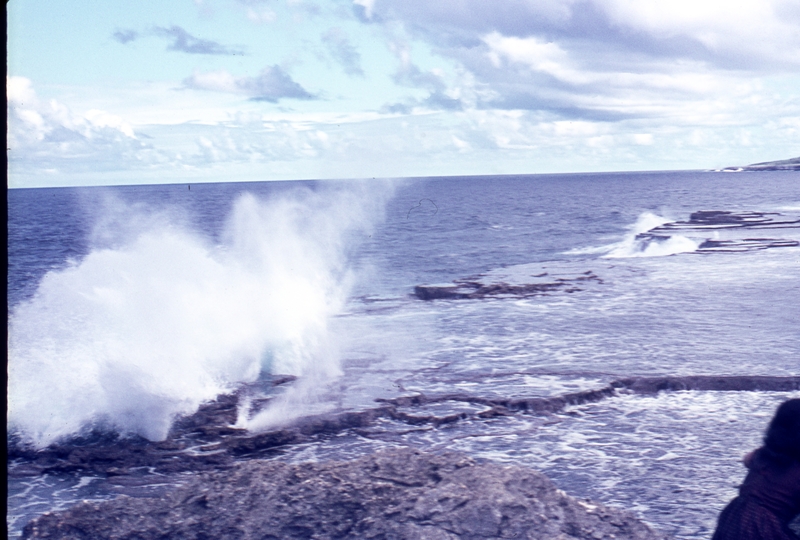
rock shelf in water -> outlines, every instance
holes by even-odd
[[[696,242],[698,246],[695,253],[730,252],[739,252],[781,247],[797,247],[800,243],[794,238],[769,238],[764,235],[779,233],[793,233],[800,236],[800,219],[775,213],[752,212],[748,211],[738,212],[712,210],[693,212],[688,221],[671,222],[652,229],[636,237],[644,243],[666,241],[676,235],[684,236]]]
[[[124,496],[102,503],[83,502],[64,512],[44,514],[24,527],[23,538],[121,539],[142,540],[168,538],[196,539],[221,538],[296,539],[304,538],[331,539],[336,538],[470,540],[504,538],[547,540],[585,539],[652,540],[665,538],[625,511],[568,496],[541,473],[522,467],[477,462],[457,453],[433,454],[399,448],[344,462],[308,463],[293,465],[272,461],[255,460],[241,463],[228,470],[204,475],[158,499],[136,499]]]
[[[677,237],[687,242],[690,248],[681,250],[698,254],[747,252],[772,248],[800,246],[800,218],[776,213],[746,211],[736,212],[716,210],[701,210],[691,214],[688,221],[670,222],[636,235],[629,257],[644,253],[653,245],[666,244]],[[479,275],[457,279],[450,283],[416,285],[413,295],[422,300],[453,299],[524,298],[559,293],[573,293],[593,288],[603,284],[603,269],[607,270],[608,262],[593,260],[594,269],[581,268],[578,262],[553,262],[522,264],[504,268],[495,269]]]
[[[445,299],[480,299],[490,297],[498,298],[509,297],[531,297],[556,292],[573,293],[602,283],[602,281],[592,270],[576,271],[574,266],[562,263],[535,263],[497,269],[478,276],[460,279],[448,284],[420,285],[415,287],[414,294],[422,300]]]
[[[625,391],[644,394],[680,390],[715,391],[800,391],[800,377],[736,376],[685,376],[681,377],[637,377],[616,380],[601,388],[549,397],[490,398],[463,392],[437,395],[416,394],[378,401],[374,408],[304,417],[288,427],[262,433],[253,433],[231,427],[236,420],[238,395],[225,395],[203,406],[194,415],[178,420],[166,441],[154,442],[139,438],[96,434],[93,438],[75,439],[38,450],[11,443],[9,447],[8,475],[20,477],[74,472],[112,477],[135,477],[145,470],[162,474],[223,469],[233,466],[238,459],[270,456],[287,446],[327,437],[349,430],[369,436],[369,429],[379,421],[386,420],[408,425],[438,427],[458,422],[472,421],[477,422],[496,417],[519,414],[546,415],[563,412],[567,407],[611,399]],[[447,402],[469,405],[456,412],[435,413],[430,406]]]

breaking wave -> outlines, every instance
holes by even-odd
[[[671,235],[667,237],[653,236],[644,234],[673,220],[648,212],[643,212],[631,227],[623,239],[619,242],[598,248],[594,248],[594,253],[603,253],[602,258],[657,257],[697,251],[699,242],[681,235]]]
[[[65,269],[46,273],[33,298],[16,306],[9,320],[8,427],[37,448],[97,426],[158,441],[165,438],[176,416],[193,413],[202,403],[273,372],[299,376],[297,388],[278,398],[262,419],[240,420],[249,427],[265,426],[293,419],[313,404],[315,391],[340,375],[340,362],[335,339],[328,330],[328,320],[341,310],[355,278],[350,262],[354,246],[380,220],[391,189],[360,186],[322,191],[300,190],[274,200],[262,200],[248,193],[237,199],[217,243],[179,223],[110,198],[99,221],[103,229],[93,238],[99,245]],[[131,218],[115,232],[116,214]]]

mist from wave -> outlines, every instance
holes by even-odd
[[[336,378],[341,372],[336,336],[329,331],[329,319],[341,310],[357,277],[350,260],[355,248],[381,219],[392,186],[371,184],[313,191],[305,188],[267,201],[247,193],[237,198],[217,242],[189,227],[178,212],[159,211],[106,196],[96,217],[89,254],[63,269],[47,272],[33,297],[15,306],[9,320],[8,427],[37,448],[96,427],[155,440],[165,439],[175,417],[196,411],[200,404],[273,372],[299,376],[295,389],[282,395],[255,418],[240,414],[240,425],[256,430],[287,422],[313,408],[317,390]]]
[[[606,258],[660,257],[696,251],[701,243],[685,236],[676,234],[665,238],[658,238],[642,235],[650,231],[675,220],[649,212],[643,212],[629,228],[623,239],[610,244],[573,249],[565,253],[569,255],[597,255]]]

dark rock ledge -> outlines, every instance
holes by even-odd
[[[800,390],[800,377],[738,376],[684,376],[682,377],[635,377],[616,380],[603,388],[544,398],[485,398],[461,393],[427,396],[422,394],[379,401],[401,407],[418,406],[447,401],[459,401],[483,405],[490,408],[475,415],[484,418],[521,412],[532,414],[551,414],[563,411],[566,407],[595,402],[614,397],[621,391],[643,394],[653,394],[662,391],[696,390],[705,391],[791,391]],[[448,418],[420,417],[394,413],[394,418],[403,420],[409,423],[443,423]],[[468,418],[466,414],[462,413],[462,418]],[[413,420],[406,419],[410,416]]]
[[[800,219],[796,216],[785,216],[780,213],[771,213],[748,211],[737,212],[713,210],[701,210],[691,214],[689,220],[667,223],[636,236],[637,240],[646,242],[665,241],[677,234],[695,239],[698,243],[696,254],[724,252],[728,253],[752,251],[781,247],[798,247],[800,243],[793,238],[764,238],[762,232],[751,232],[765,230],[794,235],[800,234]]]
[[[800,377],[738,376],[685,376],[681,377],[636,377],[616,380],[602,388],[550,397],[510,398],[491,398],[464,393],[456,393],[430,396],[419,394],[378,401],[375,408],[305,417],[287,427],[263,433],[253,433],[230,427],[236,418],[237,395],[227,395],[201,407],[194,415],[178,420],[166,441],[152,442],[139,438],[97,434],[92,437],[67,441],[37,451],[12,441],[8,448],[9,457],[8,474],[17,477],[31,476],[47,473],[77,473],[119,477],[140,475],[145,469],[162,474],[214,470],[233,466],[239,459],[271,456],[286,446],[328,437],[349,429],[371,438],[370,429],[381,419],[416,427],[425,426],[437,427],[462,421],[483,421],[490,418],[518,414],[548,415],[564,411],[567,407],[605,400],[624,392],[645,393],[682,390],[717,391],[800,391]],[[470,412],[461,411],[440,415],[430,413],[427,405],[454,402],[474,406]]]
[[[49,538],[90,540],[221,539],[330,539],[341,538],[422,540],[469,540],[505,538],[547,540],[593,539],[645,540],[665,538],[627,512],[567,496],[542,474],[523,467],[480,463],[456,453],[437,455],[400,448],[345,462],[308,463],[293,465],[272,461],[254,460],[238,464],[229,470],[202,475],[160,499],[137,499],[123,496],[103,503],[83,502],[64,512],[43,514],[24,527],[23,538]]]
[[[592,271],[576,271],[573,266],[556,262],[527,264],[493,270],[484,274],[455,280],[451,283],[441,284],[419,285],[414,288],[414,295],[423,300],[446,299],[523,298],[539,296],[556,292],[571,293],[581,291],[602,284],[602,280]]]

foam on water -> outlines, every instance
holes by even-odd
[[[759,445],[764,429],[775,409],[783,400],[798,396],[797,392],[730,392],[678,391],[646,395],[622,393],[606,400],[570,407],[559,413],[545,416],[515,415],[455,423],[438,429],[422,426],[416,429],[387,420],[359,433],[345,433],[335,439],[321,440],[294,446],[276,459],[295,463],[333,459],[349,459],[393,446],[410,446],[433,451],[459,451],[479,459],[532,467],[543,472],[570,495],[582,497],[635,512],[663,532],[680,539],[710,538],[720,511],[736,494],[737,487],[746,473],[740,458]]]
[[[695,251],[699,245],[696,241],[680,235],[674,235],[662,241],[654,241],[650,239],[641,239],[639,235],[674,220],[648,212],[643,212],[623,240],[618,243],[607,246],[610,250],[602,257],[607,258],[653,257],[665,256]]]
[[[157,440],[165,438],[176,415],[193,413],[201,403],[270,372],[298,375],[302,382],[264,413],[270,421],[240,419],[248,427],[266,426],[293,418],[312,407],[316,390],[340,374],[339,355],[327,322],[342,308],[355,277],[348,260],[354,242],[365,237],[382,212],[389,190],[352,186],[346,189],[313,192],[307,189],[267,202],[246,194],[237,199],[218,244],[173,219],[112,199],[106,200],[94,239],[96,246],[88,255],[64,269],[47,273],[33,298],[16,306],[9,321],[9,427],[38,448],[91,427],[100,426]]]

